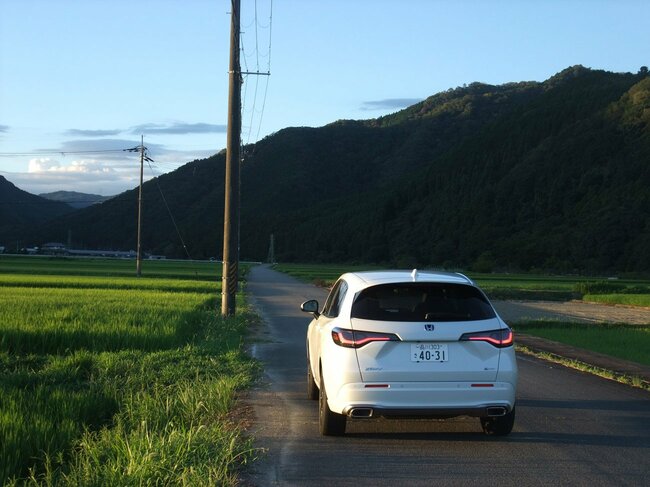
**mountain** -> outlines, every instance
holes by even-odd
[[[63,202],[76,209],[83,208],[106,201],[114,196],[106,196],[69,191],[57,191],[55,192],[38,194],[41,197],[53,201]]]
[[[5,236],[2,243],[11,243],[15,244],[16,240],[22,240],[22,237],[29,234],[28,230],[41,225],[52,219],[69,213],[73,211],[71,207],[63,203],[48,200],[21,190],[0,175],[0,236]]]
[[[614,73],[573,66],[542,82],[509,83],[499,86],[476,83],[439,93],[392,115],[364,121],[343,120],[319,128],[289,127],[245,148],[241,174],[241,259],[262,261],[267,255],[270,234],[274,234],[276,258],[281,261],[304,261],[378,263],[402,267],[470,267],[477,270],[544,270],[564,272],[650,272],[650,80],[646,73]],[[222,244],[224,152],[207,159],[197,160],[144,185],[143,240],[145,250],[170,256],[186,256],[177,228],[193,258],[220,257]],[[28,234],[34,241],[63,240],[70,229],[75,242],[91,247],[135,248],[137,191],[132,190],[101,204],[61,217]]]

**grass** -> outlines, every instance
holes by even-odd
[[[127,269],[122,261],[95,262],[2,257],[0,276],[0,484],[91,485],[235,485],[238,468],[254,456],[249,441],[243,438],[240,429],[228,418],[239,390],[249,385],[257,372],[257,366],[242,350],[243,337],[255,318],[240,302],[237,317],[224,319],[217,314],[218,273],[198,272],[195,264],[155,262],[157,278],[114,277]],[[23,263],[26,273],[18,272]]]
[[[503,300],[540,300],[563,301],[582,298],[585,290],[602,287],[619,289],[621,293],[642,289],[648,289],[647,294],[638,294],[647,297],[634,299],[627,298],[610,298],[614,300],[620,299],[622,304],[649,306],[650,298],[650,281],[637,279],[617,279],[603,281],[603,278],[578,276],[550,276],[523,274],[484,274],[471,272],[466,275],[475,281],[484,291],[490,299]],[[288,274],[298,279],[324,287],[331,287],[338,277],[346,272],[383,269],[379,266],[308,264],[276,264],[274,269]],[[584,299],[592,299],[590,295]]]
[[[37,288],[54,289],[59,288],[71,290],[75,289],[79,290],[86,289],[96,290],[103,289],[127,290],[131,289],[140,290],[151,290],[177,292],[217,293],[220,284],[214,274],[210,280],[186,280],[143,277],[136,279],[132,277],[90,276],[63,276],[30,274],[26,275],[16,274],[0,275],[0,288],[6,287]]]
[[[650,366],[650,325],[599,324],[597,325],[542,321],[534,321],[525,323],[519,323],[512,326],[517,331],[545,338],[592,351]]]
[[[65,275],[79,276],[130,277],[135,276],[135,260],[129,259],[110,259],[78,258],[39,256],[26,256],[0,255],[0,274],[27,274],[64,276]],[[177,279],[187,279],[209,280],[221,272],[221,263],[204,261],[184,261],[144,260],[142,264],[142,271],[143,277]]]
[[[616,305],[636,306],[643,307],[650,307],[650,294],[596,294],[594,295],[587,295],[583,296],[583,300],[586,301],[605,304]]]

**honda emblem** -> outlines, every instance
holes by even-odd
[[[424,326],[426,331],[434,331],[434,324],[425,324]]]

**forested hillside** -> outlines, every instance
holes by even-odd
[[[54,218],[74,211],[71,207],[64,203],[51,201],[31,194],[21,190],[0,175],[0,245],[14,248],[17,242],[20,246],[27,243],[21,241],[24,236],[29,233],[29,229],[37,227]]]
[[[99,203],[103,202],[111,198],[111,196],[106,196],[69,191],[57,191],[55,192],[38,194],[41,197],[53,201],[57,201],[65,203],[74,208],[84,208]]]
[[[645,70],[637,74],[617,74],[575,66],[542,83],[530,82],[492,86],[477,83],[441,93],[393,115],[366,121],[340,121],[321,128],[287,128],[246,149],[242,170],[241,258],[264,260],[273,232],[277,260],[382,263],[395,266],[472,267],[478,270],[502,269],[519,270],[539,269],[566,272],[650,271],[650,81]],[[192,258],[220,257],[222,240],[224,153],[186,165],[145,185],[144,247],[152,252],[183,257],[184,251],[157,188],[162,188]],[[44,240],[62,239],[71,228],[73,239],[87,246],[134,248],[137,194],[133,190],[104,203],[64,217],[31,237]]]

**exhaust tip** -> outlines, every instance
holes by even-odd
[[[349,413],[350,418],[371,418],[373,414],[373,409],[371,408],[352,408]]]
[[[507,413],[507,409],[504,407],[488,407],[487,410],[487,415],[490,417],[496,417],[505,416]]]

